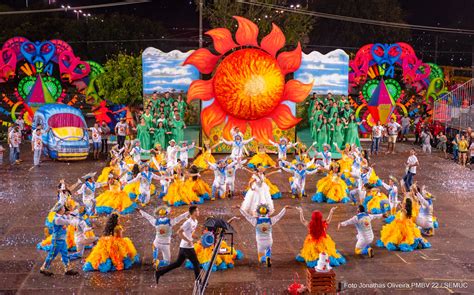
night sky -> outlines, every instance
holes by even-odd
[[[103,9],[89,10],[93,14],[107,14],[116,12],[144,17],[161,22],[167,28],[169,33],[165,38],[186,38],[190,40],[198,40],[198,14],[194,0],[154,0],[149,3]],[[474,19],[471,15],[474,11],[474,0],[441,1],[437,0],[399,0],[404,16],[405,22],[411,24],[467,29],[474,30]],[[438,46],[440,63],[458,66],[471,66],[473,63],[474,36],[435,33],[431,32],[411,31],[411,43],[424,59],[433,59],[434,40],[438,37]],[[65,0],[50,0],[56,2],[53,6],[59,6],[64,3],[72,6],[116,2],[122,0],[99,0],[93,1]],[[1,1],[17,9],[24,9],[26,0],[14,1]],[[29,0],[30,6],[34,8],[47,4],[48,0]],[[205,21],[204,30],[211,29]],[[295,4],[304,0],[288,1]],[[312,43],[310,34],[310,45],[326,45]],[[361,5],[365,5],[367,1],[360,1]],[[343,39],[340,46],[344,46]]]

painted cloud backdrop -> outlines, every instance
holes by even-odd
[[[199,72],[193,67],[188,65],[182,66],[183,61],[193,52],[189,51],[184,53],[177,50],[174,50],[167,53],[155,48],[149,47],[143,52],[142,57],[143,81],[143,88],[144,94],[151,94],[155,91],[159,92],[172,91],[187,91],[192,81],[199,78]]]
[[[349,57],[342,49],[337,49],[324,55],[319,52],[314,51],[309,54],[303,54],[302,59],[302,63],[298,71],[295,72],[295,78],[305,83],[309,83],[314,80],[312,92],[315,92],[319,94],[324,94],[331,92],[334,94],[348,94],[348,83]]]

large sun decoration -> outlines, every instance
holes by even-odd
[[[268,138],[273,140],[273,124],[283,131],[292,128],[302,119],[294,117],[290,108],[285,102],[299,103],[305,100],[312,88],[312,83],[304,84],[297,80],[285,81],[285,76],[296,71],[301,66],[302,52],[299,42],[295,50],[277,54],[285,44],[285,37],[279,27],[273,24],[271,32],[261,40],[259,45],[257,39],[259,30],[256,24],[242,17],[234,16],[238,23],[234,42],[231,32],[224,28],[216,28],[205,33],[213,39],[214,48],[218,55],[211,53],[208,49],[202,48],[195,51],[186,59],[183,65],[189,64],[194,66],[203,74],[209,74],[214,73],[210,80],[196,80],[191,83],[187,94],[188,102],[195,99],[213,102],[201,112],[201,123],[205,135],[209,137],[213,128],[224,123],[223,134],[225,138],[231,139],[230,131],[233,127],[237,127],[245,133],[249,125],[252,135],[260,142],[268,142]]]

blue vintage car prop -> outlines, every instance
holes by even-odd
[[[87,158],[89,151],[89,137],[85,120],[81,111],[73,107],[63,104],[45,104],[35,111],[32,127],[35,129],[38,124],[41,124],[46,132],[42,136],[44,148],[44,153],[48,156],[53,159],[64,161],[75,160],[83,160]]]

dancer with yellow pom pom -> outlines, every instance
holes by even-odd
[[[123,228],[119,224],[119,215],[113,212],[109,217],[105,226],[104,235],[98,241],[87,258],[83,268],[85,272],[95,271],[106,272],[126,270],[132,267],[132,265],[139,262],[139,256],[135,247],[131,240],[127,237],[123,237]]]
[[[335,243],[326,231],[328,225],[331,221],[333,214],[337,207],[332,207],[326,220],[323,220],[323,216],[321,212],[317,210],[313,211],[311,219],[309,222],[305,220],[302,207],[297,207],[297,209],[300,213],[300,220],[302,224],[308,228],[308,234],[304,242],[303,247],[296,258],[297,262],[305,262],[308,268],[312,268],[317,265],[320,253],[325,252],[329,257],[331,267],[332,266],[338,266],[346,263],[345,259],[336,248],[336,244]]]

